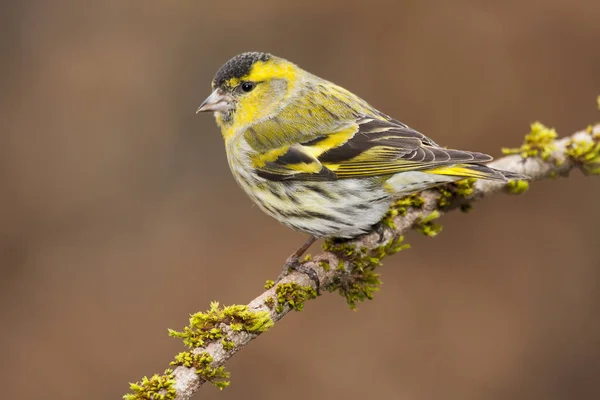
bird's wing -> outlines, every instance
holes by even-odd
[[[321,135],[308,141],[279,147],[268,151],[253,158],[254,166],[258,175],[266,179],[279,181],[294,180],[330,180],[384,176],[406,171],[421,170],[430,170],[449,175],[478,177],[472,172],[460,171],[458,166],[454,172],[451,167],[457,164],[489,162],[493,158],[482,153],[445,149],[440,147],[424,135],[392,119],[387,120],[364,117],[335,132]]]

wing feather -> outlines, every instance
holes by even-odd
[[[332,133],[324,134],[305,142],[283,147],[269,151],[270,158],[254,164],[258,175],[271,180],[331,180],[351,178],[361,178],[388,175],[408,171],[434,169],[464,163],[484,163],[492,160],[491,156],[481,153],[441,148],[429,138],[399,122],[391,119],[379,119],[367,117],[359,119],[351,125]]]

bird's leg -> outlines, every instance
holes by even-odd
[[[382,244],[385,240],[385,227],[383,223],[381,222],[379,222],[379,223],[375,225],[375,231],[378,235],[378,244]]]
[[[288,274],[290,270],[294,270],[298,272],[302,273],[306,275],[315,282],[317,295],[319,294],[320,282],[317,274],[314,269],[307,267],[299,262],[300,258],[306,251],[318,238],[313,235],[311,235],[307,241],[295,252],[287,259],[283,267],[283,270],[277,279],[277,283],[282,279]]]

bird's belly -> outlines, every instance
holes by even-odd
[[[322,182],[290,181],[286,182],[264,180],[255,176],[235,174],[239,184],[255,203],[266,213],[292,229],[308,233],[320,237],[338,237],[347,238],[354,237],[369,231],[373,225],[379,222],[388,210],[392,200],[389,193],[379,185],[366,179],[355,180],[350,179]]]

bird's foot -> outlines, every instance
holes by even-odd
[[[315,290],[318,296],[320,293],[320,282],[318,276],[316,272],[313,268],[308,267],[300,262],[300,258],[304,253],[316,240],[315,236],[311,236],[305,244],[287,259],[280,274],[277,279],[276,282],[280,281],[292,271],[296,271],[303,274],[307,275],[315,284]]]
[[[379,222],[374,226],[374,230],[379,236],[378,240],[378,244],[382,244],[385,240],[385,227],[383,223]]]
[[[313,268],[308,267],[300,262],[298,257],[294,254],[287,259],[283,267],[283,269],[276,281],[277,282],[281,281],[285,277],[292,271],[296,271],[303,274],[308,276],[315,284],[315,290],[318,296],[320,293],[320,282],[318,276],[316,272]]]

